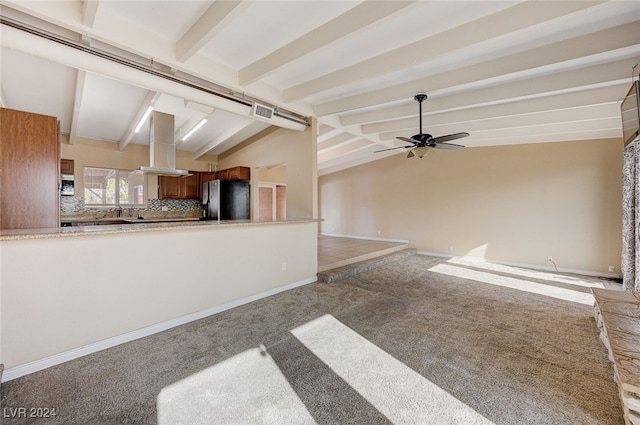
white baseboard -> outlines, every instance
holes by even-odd
[[[321,236],[340,237],[348,238],[353,239],[368,240],[388,242],[407,243],[408,245],[409,241],[408,240],[396,239],[383,238],[367,237],[349,235],[337,234],[323,233],[320,233]]]
[[[317,275],[291,284],[269,290],[183,316],[110,338],[25,364],[5,369],[1,377],[3,383],[71,360],[109,348],[154,334],[200,319],[279,293],[312,283],[317,282]]]
[[[551,272],[557,272],[578,274],[588,276],[610,278],[621,278],[621,275],[617,273],[609,273],[578,269],[564,268],[556,268],[548,266],[543,266],[534,264],[511,262],[485,259],[481,257],[465,256],[463,257],[475,261],[479,261],[490,262],[515,267],[519,267]],[[320,233],[321,236],[342,237],[355,239],[404,243],[409,243],[409,240],[382,238],[366,237],[340,234]],[[418,251],[417,254],[445,258],[461,257],[454,255],[434,252]]]
[[[499,264],[508,266],[525,268],[550,272],[557,272],[577,274],[587,276],[610,278],[620,278],[621,274],[611,273],[606,273],[587,270],[566,268],[557,268],[533,264],[501,261],[486,259],[481,257],[465,256],[457,256],[446,254],[421,251],[418,251],[417,254],[444,258],[464,258],[472,261],[485,262]]]

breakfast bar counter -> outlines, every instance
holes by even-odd
[[[62,227],[50,228],[0,230],[0,241],[73,237],[90,235],[107,234],[116,234],[137,232],[164,231],[171,231],[179,229],[209,229],[215,227],[225,227],[277,225],[299,223],[317,222],[317,219],[291,219],[275,221],[245,220],[230,220],[226,221],[187,219],[164,219],[160,220],[129,220],[123,224],[112,224]]]
[[[0,230],[0,323],[2,330],[2,362],[6,366],[2,379],[13,379],[79,356],[139,338],[283,291],[316,281],[318,219],[293,219],[280,221],[178,221],[60,227],[47,229]]]

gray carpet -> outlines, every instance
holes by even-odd
[[[591,305],[483,282],[489,275],[517,286],[519,282],[585,296],[590,290],[576,277],[558,279],[535,272],[523,278],[524,270],[504,268],[490,272],[472,264],[454,265],[468,277],[449,276],[436,267],[445,261],[416,254],[334,283],[314,283],[192,323],[88,356],[1,385],[2,410],[20,407],[56,407],[57,417],[48,420],[3,417],[2,424],[71,424],[316,423],[320,424],[469,423],[504,425],[527,424],[623,424],[622,412],[606,351],[599,340]]]

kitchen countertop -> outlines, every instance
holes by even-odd
[[[72,217],[61,217],[61,223],[99,223],[103,222],[106,224],[116,222],[139,223],[171,222],[198,221],[201,219],[197,218],[189,218],[185,217],[181,218],[164,218],[160,217],[152,218],[145,218],[139,219],[135,217],[122,217],[90,218],[82,217],[78,218]]]
[[[239,220],[218,221],[214,220],[184,219],[161,219],[163,221],[130,219],[132,223],[124,224],[113,224],[48,228],[32,229],[10,229],[0,230],[0,241],[59,238],[84,236],[104,234],[112,234],[157,231],[169,231],[181,229],[199,229],[226,228],[236,226],[276,225],[315,222],[319,219],[292,219],[277,221]],[[121,220],[118,218],[109,218],[108,221]],[[90,220],[95,223],[101,220]]]

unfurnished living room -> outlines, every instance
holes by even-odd
[[[640,171],[640,2],[633,0],[585,1],[329,0],[61,1],[3,0],[0,6],[0,423],[5,424],[523,424],[640,425]]]

